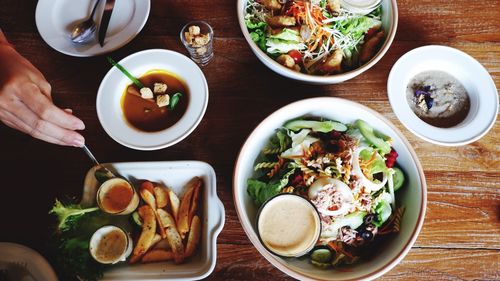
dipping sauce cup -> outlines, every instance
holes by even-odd
[[[118,178],[113,178],[102,183],[97,192],[97,197],[96,199],[99,207],[102,211],[110,214],[119,215],[126,215],[131,213],[138,207],[139,201],[139,197],[137,193],[130,183],[124,179]]]
[[[304,255],[313,249],[321,234],[321,224],[320,217],[316,209],[312,203],[299,195],[283,193],[271,198],[263,204],[259,212],[257,220],[257,228],[260,240],[267,250],[279,256],[286,257],[299,257]]]
[[[114,264],[124,260],[131,254],[133,246],[129,234],[120,228],[112,225],[108,225],[100,228],[93,234],[90,240],[89,249],[91,256],[98,262],[102,264]]]

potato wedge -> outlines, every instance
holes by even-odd
[[[165,188],[164,188],[160,186],[155,186],[154,189],[154,194],[156,201],[156,205],[158,209],[167,207],[169,199],[168,198],[168,193]]]
[[[166,227],[165,230],[167,235],[167,239],[174,255],[175,263],[181,263],[183,259],[184,255],[184,247],[180,236],[176,228],[175,221],[171,214],[162,209],[158,209],[157,211],[162,224]]]
[[[137,210],[143,222],[142,226],[142,230],[136,245],[133,251],[132,257],[130,261],[132,263],[139,261],[143,254],[145,254],[152,245],[153,240],[156,234],[156,226],[157,226],[156,222],[155,213],[151,207],[147,205],[143,205]]]
[[[158,243],[162,240],[162,239],[161,235],[157,234],[155,234],[152,240],[150,248],[152,248]]]
[[[153,194],[154,192],[154,187],[153,183],[147,180],[145,180],[141,185],[141,189],[146,189]]]
[[[174,262],[177,264],[181,264],[184,259],[184,247],[182,241],[182,240],[176,228],[174,227],[167,227],[166,230],[167,236],[167,240],[168,240],[174,255]]]
[[[199,203],[199,199],[203,186],[203,182],[200,182],[202,183],[194,188],[193,194],[190,208],[188,217],[188,221],[191,222],[192,222],[193,218],[195,215],[198,209]]]
[[[194,216],[192,220],[188,238],[185,250],[184,257],[190,257],[195,251],[199,243],[201,234],[201,222],[199,217],[198,216]]]
[[[168,239],[164,238],[166,239],[162,239],[157,243],[155,244],[153,248],[156,249],[160,249],[172,251],[171,250],[170,243],[169,245]]]
[[[178,197],[173,190],[169,189],[168,194],[171,208],[174,218],[177,218],[180,204],[180,201]]]
[[[174,255],[172,251],[169,251],[161,249],[153,249],[144,254],[144,255],[141,260],[143,263],[147,263],[165,261],[172,260],[174,259]]]
[[[186,192],[181,201],[178,214],[177,221],[177,228],[183,240],[189,230],[190,224],[189,217],[189,213],[192,201],[194,191],[197,187],[201,186],[202,181],[200,177],[195,177],[189,181],[185,186]]]
[[[171,227],[177,228],[176,227],[176,225],[175,220],[170,213],[162,209],[158,209],[157,211],[159,219],[161,223],[161,224],[164,228]]]
[[[154,210],[156,210],[157,209],[155,196],[154,195],[154,188],[152,183],[148,181],[146,181],[142,183],[139,192],[141,196],[141,197],[146,203],[148,205]]]

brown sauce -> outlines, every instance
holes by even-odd
[[[131,187],[125,183],[119,183],[109,188],[104,195],[102,201],[103,208],[108,211],[112,213],[117,213],[122,211],[127,208],[133,197],[134,193]]]
[[[125,118],[131,126],[141,131],[150,132],[157,132],[168,128],[172,126],[180,120],[186,111],[189,100],[189,94],[186,86],[184,82],[173,74],[163,71],[155,70],[147,73],[143,76],[139,78],[143,85],[152,89],[154,88],[154,83],[165,83],[168,87],[166,93],[171,96],[178,92],[183,94],[174,110],[168,110],[168,107],[158,107],[156,103],[150,101],[129,93],[129,88],[133,87],[137,93],[140,90],[134,84],[128,85],[123,94],[121,104]]]
[[[118,229],[114,229],[108,233],[103,236],[95,250],[94,254],[97,260],[104,263],[111,263],[115,261],[121,257],[125,253],[127,245],[127,239],[124,233]]]

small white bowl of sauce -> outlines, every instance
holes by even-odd
[[[131,254],[133,247],[132,239],[127,232],[120,228],[112,225],[108,225],[100,228],[93,234],[90,240],[89,250],[92,257],[98,262],[102,264],[114,264],[125,260]]]
[[[102,183],[97,192],[96,199],[97,203],[99,207],[102,211],[110,214],[119,215],[126,215],[132,213],[138,206],[140,200],[138,195],[134,188],[129,182],[121,178],[113,178]]]
[[[465,145],[478,140],[486,134],[493,126],[496,120],[499,105],[498,94],[495,84],[488,72],[476,59],[461,51],[450,47],[431,45],[414,49],[401,57],[394,65],[390,73],[387,84],[389,101],[396,116],[407,129],[420,138],[429,142],[445,146],[456,146]]]
[[[271,198],[261,206],[257,219],[257,231],[261,242],[267,250],[279,256],[286,257],[299,257],[305,255],[313,249],[321,234],[321,221],[318,213],[314,205],[307,199],[295,194],[282,193]]]

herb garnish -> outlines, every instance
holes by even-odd
[[[110,57],[107,57],[108,62],[112,65],[116,67],[125,75],[140,89],[144,88],[145,86],[136,78],[129,73],[123,66],[116,62]]]

